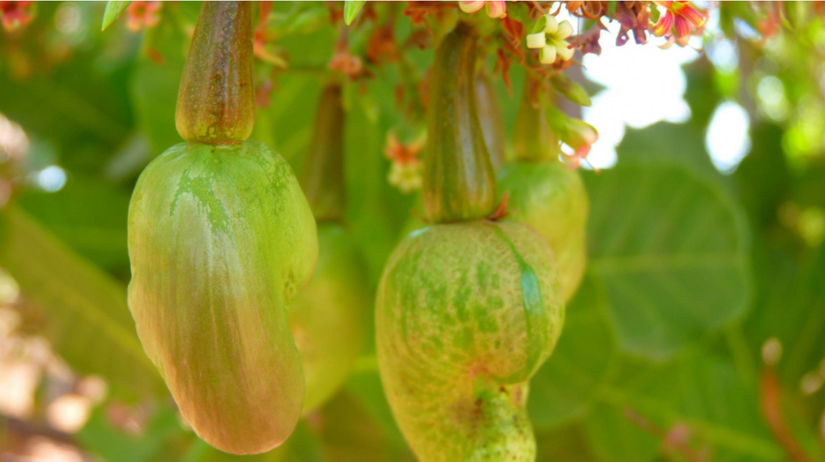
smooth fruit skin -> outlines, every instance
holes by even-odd
[[[565,300],[569,300],[576,291],[582,279],[586,265],[586,231],[589,203],[583,182],[578,172],[566,168],[557,161],[516,161],[506,164],[498,173],[498,186],[501,193],[509,192],[508,207],[508,218],[529,225],[545,238],[554,252],[558,263],[561,286]]]
[[[300,292],[290,309],[288,319],[296,343],[301,354],[306,382],[306,393],[304,401],[304,412],[319,408],[341,387],[366,342],[366,330],[370,313],[366,264],[355,242],[339,223],[329,222],[318,225],[320,255],[316,269],[309,283]]]
[[[563,325],[564,306],[552,251],[544,240],[525,224],[476,221],[462,224],[432,225],[413,233],[401,242],[389,259],[380,283],[376,303],[377,352],[383,385],[397,421],[417,457],[422,461],[532,461],[535,457],[535,441],[525,408],[529,378],[552,352]]]
[[[291,434],[301,414],[304,386],[301,360],[287,323],[286,305],[310,277],[319,252],[313,215],[286,160],[260,142],[248,141],[239,145],[217,146],[186,143],[172,147],[152,162],[143,172],[134,191],[129,212],[129,253],[133,272],[128,294],[129,305],[144,349],[161,372],[184,417],[199,436],[218,449],[237,454],[260,453],[278,446]]]

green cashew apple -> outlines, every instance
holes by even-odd
[[[289,312],[288,320],[302,359],[306,385],[304,412],[319,408],[342,386],[366,342],[370,298],[367,292],[369,288],[366,263],[355,241],[342,223],[345,202],[343,137],[345,117],[342,102],[340,85],[329,84],[322,93],[315,119],[315,125],[304,167],[299,178],[317,222],[320,254],[316,270],[306,287],[300,291]]]
[[[565,300],[569,300],[578,288],[586,268],[586,228],[589,204],[583,182],[578,172],[566,168],[559,162],[530,162],[517,161],[504,165],[497,174],[500,191],[509,191],[508,206],[509,217],[513,220],[528,224],[541,234],[555,252],[555,256],[558,263],[560,281]]]
[[[376,301],[376,320],[378,360],[386,393],[400,427],[417,456],[423,461],[534,461],[535,442],[525,407],[530,377],[551,353],[563,326],[564,308],[553,253],[546,242],[527,226],[517,223],[476,222],[471,224],[432,225],[408,236],[394,251],[384,271]]]
[[[504,165],[497,173],[499,192],[509,193],[507,210],[511,219],[530,225],[544,237],[554,251],[558,262],[562,289],[566,300],[570,299],[580,284],[586,267],[586,231],[589,203],[584,185],[579,173],[563,165],[558,159],[558,142],[553,135],[544,115],[531,97],[531,85],[528,79],[524,87],[524,94],[516,121],[514,148],[516,159]]]
[[[380,282],[376,302],[376,334],[379,369],[390,406],[408,443],[420,461],[534,461],[536,445],[526,409],[529,379],[553,351],[564,322],[564,303],[554,255],[548,243],[529,226],[516,222],[497,222],[490,218],[497,204],[496,180],[478,120],[473,83],[477,35],[471,25],[461,21],[439,44],[430,78],[427,147],[424,162],[422,200],[427,215],[434,224],[413,232],[401,241],[388,260]]]
[[[304,412],[318,408],[328,400],[343,384],[365,344],[369,310],[368,283],[366,273],[366,265],[358,247],[345,228],[338,223],[323,223],[318,225],[318,234],[320,254],[316,270],[306,287],[300,293],[292,305],[288,318],[292,333],[302,358],[306,385],[306,394],[304,400]]]
[[[128,242],[132,274],[127,298],[143,348],[161,373],[182,414],[201,438],[222,451],[239,454],[260,453],[278,446],[288,438],[300,417],[305,390],[301,359],[288,325],[287,306],[311,275],[319,253],[313,214],[287,161],[264,144],[247,140],[254,122],[251,70],[252,43],[251,6],[245,2],[204,2],[185,68],[178,100],[177,129],[187,142],[172,147],[149,164],[137,182],[130,204]]]
[[[133,278],[129,286],[129,304],[144,349],[161,372],[184,417],[202,438],[220,450],[236,453],[260,453],[281,444],[292,431],[300,415],[305,390],[301,359],[288,325],[286,305],[311,276],[318,252],[315,223],[310,209],[287,162],[260,142],[248,141],[240,145],[216,146],[184,143],[171,148],[152,162],[143,172],[134,191],[129,212],[129,250]]]

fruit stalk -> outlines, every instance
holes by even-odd
[[[319,103],[307,157],[299,180],[318,223],[329,221],[341,221],[343,214],[345,198],[343,155],[344,115],[340,85],[330,84],[324,88]]]
[[[428,137],[425,157],[422,194],[425,210],[430,220],[437,223],[444,223],[468,221],[489,216],[495,207],[496,195],[495,176],[479,123],[474,88],[474,75],[477,34],[472,26],[461,20],[452,32],[446,35],[437,50],[430,78],[428,122]]]
[[[215,145],[238,144],[250,137],[254,124],[254,91],[252,75],[253,34],[251,12],[251,2],[204,2],[185,65],[179,91],[176,112],[176,127],[182,138],[188,142]]]
[[[513,145],[516,160],[531,162],[553,160],[557,160],[560,152],[558,139],[550,127],[544,112],[544,101],[547,97],[539,86],[539,82],[526,75],[522,94],[522,98],[515,122]]]

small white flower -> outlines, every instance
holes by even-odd
[[[572,59],[575,51],[566,40],[573,32],[573,26],[569,21],[565,20],[559,23],[555,16],[547,14],[545,17],[544,31],[526,35],[526,39],[527,49],[540,49],[540,62],[544,64],[552,64],[556,61],[557,57],[565,61]]]

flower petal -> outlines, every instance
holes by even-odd
[[[546,46],[546,36],[544,32],[537,32],[539,33],[530,34],[526,36],[526,40],[527,48],[532,49],[538,49],[542,48]]]
[[[575,50],[569,47],[568,43],[562,40],[561,44],[556,44],[555,48],[559,57],[564,61],[568,61],[574,56]]]
[[[461,10],[466,13],[474,13],[481,9],[484,6],[485,2],[484,0],[461,0],[458,2]]]
[[[506,17],[506,4],[504,0],[487,0],[487,13],[489,17],[494,18],[501,18]]]
[[[678,6],[674,5],[674,12],[688,20],[697,27],[703,26],[707,20],[707,15],[700,10],[696,8],[691,4],[687,2]]]
[[[556,34],[556,37],[563,40],[567,38],[572,35],[573,31],[572,25],[569,21],[565,20],[558,24],[558,30]]]
[[[684,37],[690,34],[691,24],[687,19],[681,16],[676,16],[675,21],[675,36],[679,38]]]
[[[674,19],[673,13],[667,11],[659,20],[656,24],[651,31],[655,35],[660,37],[670,33],[671,29],[673,25]]]
[[[543,48],[540,53],[540,62],[544,64],[553,64],[556,59],[557,51],[555,47],[547,45]]]
[[[558,22],[555,16],[548,14],[545,15],[546,21],[544,29],[544,32],[548,34],[555,34],[558,29]]]

